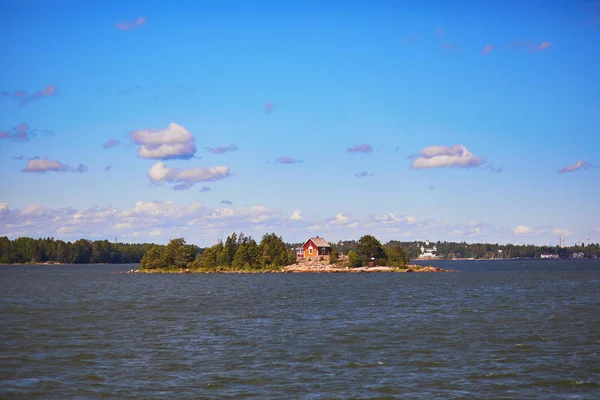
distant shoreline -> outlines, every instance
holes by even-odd
[[[48,262],[29,262],[25,263],[0,263],[0,266],[52,266],[56,265],[63,266],[76,266],[109,265],[130,265],[135,264],[139,265],[139,262],[135,263],[76,263],[70,263]]]

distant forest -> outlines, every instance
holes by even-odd
[[[110,242],[106,240],[91,241],[84,239],[80,239],[74,242],[68,242],[51,238],[44,238],[36,239],[23,237],[11,240],[6,237],[0,237],[0,264],[27,263],[42,263],[49,262],[81,264],[94,263],[139,263],[146,252],[155,245],[151,243],[134,244]],[[430,242],[437,247],[437,255],[443,259],[462,258],[487,259],[494,258],[539,258],[541,254],[555,254],[562,258],[578,257],[595,258],[600,257],[600,244],[594,243],[565,247],[553,246],[482,244],[484,243]],[[391,241],[384,244],[384,247],[401,246],[411,259],[416,259],[420,253],[421,242],[411,242]],[[341,254],[347,254],[358,246],[358,241],[350,241],[330,242],[332,248]],[[196,254],[202,254],[206,249],[191,245],[192,252]],[[304,243],[287,243],[286,248],[291,249]],[[158,245],[156,250],[162,250],[166,246]]]
[[[143,256],[154,244],[140,244],[112,243],[107,240],[90,241],[85,239],[81,239],[74,242],[67,242],[50,238],[35,239],[26,237],[21,237],[11,241],[6,237],[0,237],[0,264],[27,263],[40,263],[51,262],[71,264],[106,263],[139,263]]]
[[[518,245],[508,244],[495,244],[477,243],[469,244],[465,242],[451,242],[439,241],[437,242],[430,242],[430,246],[426,247],[436,246],[438,257],[444,259],[464,258],[485,259],[510,258],[539,258],[543,254],[550,254],[557,255],[561,258],[595,258],[600,257],[600,244],[597,243],[581,244],[566,247],[552,246]],[[416,259],[421,252],[420,248],[424,243],[415,241],[411,242],[393,241],[385,243],[385,246],[391,246],[398,245],[402,247],[408,255],[410,259]],[[332,247],[341,253],[346,254],[351,250],[357,246],[358,241],[342,241],[335,243],[330,243]]]

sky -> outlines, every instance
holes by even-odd
[[[255,236],[274,231],[288,242],[301,242],[318,235],[334,242],[371,234],[382,240],[427,240],[556,245],[562,236],[566,245],[600,241],[600,2],[570,0],[517,2],[495,1],[337,1],[93,1],[7,0],[0,3],[0,46],[4,60],[0,66],[0,236],[52,237],[64,240],[84,238],[163,243],[179,236],[199,246],[208,246],[236,231]]]

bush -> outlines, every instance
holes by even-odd
[[[329,262],[330,264],[334,264],[338,261],[339,257],[338,253],[334,248],[330,254],[329,258]]]
[[[348,255],[348,263],[350,267],[354,268],[361,267],[363,264],[361,259],[358,255],[354,250],[351,250]]]

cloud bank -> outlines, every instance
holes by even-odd
[[[161,160],[176,159],[188,159],[194,156],[196,152],[195,140],[191,133],[184,127],[173,122],[166,129],[160,130],[138,130],[131,133],[131,137],[134,142],[139,145],[138,156],[147,159],[157,159]]]
[[[413,161],[411,165],[411,169],[440,168],[450,167],[461,168],[469,168],[476,167],[484,163],[483,159],[472,154],[464,145],[442,146],[435,145],[427,147],[420,151],[420,156]]]
[[[347,212],[338,212],[332,217],[308,217],[298,208],[292,212],[265,207],[260,205],[249,208],[234,208],[227,206],[212,208],[197,202],[185,204],[176,204],[172,202],[138,201],[133,207],[119,210],[111,207],[83,209],[65,208],[48,208],[35,204],[20,209],[10,208],[7,203],[0,203],[0,236],[17,237],[21,236],[42,237],[52,236],[66,240],[74,240],[82,237],[93,239],[118,238],[123,241],[167,243],[171,237],[185,237],[188,242],[204,246],[212,245],[219,239],[235,231],[241,231],[256,237],[268,232],[276,232],[289,242],[305,241],[308,236],[320,235],[331,242],[342,239],[356,239],[365,234],[372,234],[381,240],[421,240],[428,237],[442,237],[446,240],[461,241],[469,239],[475,242],[501,242],[511,237],[511,231],[497,228],[488,224],[474,221],[463,223],[422,219],[409,214],[394,213],[390,212],[359,217]],[[568,235],[572,232],[567,229],[549,227],[538,230],[522,225],[516,231],[519,235],[546,240]]]

